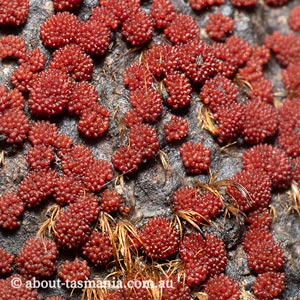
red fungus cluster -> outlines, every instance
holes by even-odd
[[[94,228],[99,219],[99,212],[112,220],[117,213],[128,213],[129,208],[123,206],[123,199],[116,191],[105,188],[113,178],[113,170],[109,162],[95,157],[90,149],[82,144],[73,145],[73,140],[48,121],[29,122],[29,114],[42,119],[67,112],[78,118],[78,131],[85,137],[92,139],[102,137],[109,129],[110,113],[98,100],[98,91],[91,81],[94,65],[93,56],[102,56],[113,49],[111,42],[114,31],[119,30],[128,46],[140,48],[146,45],[139,61],[124,69],[123,81],[130,91],[129,98],[131,108],[124,113],[124,122],[128,128],[127,144],[117,148],[111,159],[115,169],[126,175],[136,172],[141,164],[159,154],[161,129],[159,120],[164,118],[166,110],[181,115],[196,108],[195,92],[209,111],[219,143],[230,142],[240,137],[249,145],[254,145],[242,156],[243,170],[232,177],[225,192],[230,200],[230,205],[246,214],[247,231],[243,243],[250,270],[258,275],[252,286],[253,293],[258,299],[267,300],[278,296],[284,288],[284,256],[282,248],[273,239],[270,229],[272,218],[267,208],[271,201],[271,189],[290,187],[291,180],[300,181],[299,95],[300,77],[300,38],[295,34],[283,35],[277,32],[265,38],[264,45],[251,45],[236,35],[226,38],[233,30],[234,20],[219,13],[209,14],[206,29],[209,37],[220,42],[208,42],[200,39],[200,28],[193,17],[177,11],[170,0],[153,0],[149,10],[144,11],[139,0],[100,0],[99,6],[92,8],[88,19],[84,20],[73,14],[82,4],[81,0],[53,0],[55,13],[40,26],[40,37],[43,45],[54,49],[46,67],[46,57],[40,49],[29,48],[20,36],[6,35],[0,38],[0,59],[15,58],[18,66],[9,78],[14,90],[0,85],[0,133],[7,143],[21,143],[27,138],[33,146],[27,152],[26,160],[29,171],[20,183],[16,193],[7,192],[0,197],[0,227],[9,230],[18,228],[24,207],[32,208],[49,199],[53,199],[59,208],[53,227],[53,239],[29,238],[17,256],[16,262],[19,272],[26,277],[50,277],[56,272],[57,246],[71,250],[77,250],[95,266],[103,266],[111,260],[116,250],[124,254],[124,249],[116,249],[110,234]],[[188,286],[192,287],[204,283],[203,290],[210,300],[237,300],[240,296],[239,284],[223,273],[227,260],[224,241],[212,234],[185,233],[165,217],[153,217],[137,233],[142,252],[151,260],[166,260],[179,253]],[[195,228],[215,218],[226,206],[223,198],[210,190],[204,192],[192,187],[182,187],[173,192],[172,203],[176,216],[190,215]],[[196,144],[188,141],[180,145],[180,154],[187,173],[197,175],[209,170],[211,151],[200,142]],[[282,79],[289,97],[280,108],[275,107],[272,82],[264,76],[264,67],[269,61],[272,53],[283,68]],[[26,0],[0,1],[0,25],[20,25],[26,22],[29,6]],[[63,262],[58,275],[64,281],[86,280],[92,272],[86,261],[77,259]],[[188,123],[184,117],[172,115],[171,120],[164,124],[165,141],[179,141],[188,135]],[[0,298],[4,300],[17,299],[37,299],[36,291],[24,288],[12,289],[8,283],[9,278],[0,280]],[[189,288],[172,274],[175,287],[162,290],[162,300],[191,298]],[[107,299],[152,299],[147,289],[125,289],[107,293]],[[0,248],[0,275],[11,273],[14,256]],[[190,7],[198,12],[210,6],[223,4],[224,0],[189,0]],[[291,10],[289,24],[294,31],[299,30],[299,6]],[[231,0],[232,5],[246,9],[256,5],[256,0]],[[289,0],[264,0],[267,5],[279,7]],[[278,146],[261,143],[271,143],[275,136]],[[167,41],[163,42],[157,35],[162,33]],[[133,277],[129,275],[123,278],[123,284]],[[28,97],[28,112],[24,103]],[[59,296],[48,299],[63,299]]]

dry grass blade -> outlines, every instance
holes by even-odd
[[[5,155],[4,151],[1,151],[0,154],[0,167],[4,165],[5,161]]]
[[[214,136],[215,136],[219,135],[219,131],[217,127],[214,124],[214,117],[213,115],[208,108],[203,105],[201,105],[199,109],[197,118],[198,120],[199,126],[203,129],[207,130],[208,131]]]
[[[247,283],[246,282],[242,282],[241,287],[241,292],[240,299],[243,300],[257,300],[257,298],[250,292],[246,290]]]
[[[272,217],[273,223],[277,218],[278,216],[276,208],[272,205],[268,206],[270,207],[270,214]]]
[[[234,79],[233,81],[238,85],[241,86],[243,86],[247,88],[251,91],[253,91],[253,87],[252,87],[251,83],[244,78],[238,74],[237,74]]]
[[[97,283],[99,280],[100,279],[89,280],[89,287],[84,288],[83,291],[81,299],[84,300],[105,300],[106,298],[105,296],[106,292],[104,289],[97,287]]]
[[[289,190],[288,194],[290,198],[290,202],[289,211],[295,211],[299,216],[300,214],[300,189],[299,184],[295,181],[293,180],[292,182],[290,192]]]
[[[165,173],[168,177],[171,176],[172,172],[172,170],[169,159],[166,153],[161,150],[159,150],[158,155],[160,161],[162,165],[165,172]]]
[[[37,236],[42,237],[49,236],[47,237],[52,237],[53,235],[57,235],[57,234],[54,228],[55,224],[55,222],[61,210],[61,208],[58,204],[54,204],[47,209],[45,216],[49,218],[44,222],[42,224],[39,229],[37,233]]]
[[[209,298],[208,299],[208,294],[201,292],[195,292],[192,294],[193,298],[193,299],[200,300],[208,300]]]

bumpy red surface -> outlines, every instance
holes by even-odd
[[[271,182],[270,178],[266,172],[262,169],[258,169],[253,172],[253,170],[244,170],[241,172],[236,174],[232,179],[233,182],[240,184],[236,187],[234,186],[228,187],[226,191],[232,196],[231,203],[239,209],[243,211],[248,211],[250,208],[265,207],[270,203],[271,199]],[[244,189],[240,189],[242,185]]]
[[[192,87],[189,80],[184,74],[177,73],[173,72],[175,73],[168,74],[164,80],[164,84],[166,85],[166,89],[169,95],[167,99],[167,104],[173,108],[174,109],[178,109],[183,107],[189,105],[191,100],[192,94]]]
[[[34,146],[39,145],[51,146],[57,137],[57,126],[54,124],[47,121],[38,121],[34,123],[33,124],[30,129],[28,138],[29,140]]]
[[[14,89],[7,91],[5,86],[1,86],[0,84],[0,111],[1,113],[8,109],[17,109],[24,110],[25,100],[23,96],[17,89]]]
[[[82,2],[82,0],[53,0],[54,8],[57,11],[61,11],[72,10],[79,7]]]
[[[17,267],[21,274],[30,277],[35,277],[39,278],[48,277],[54,274],[56,270],[56,260],[58,252],[55,242],[49,239],[43,238],[29,238],[25,243],[25,244],[19,253],[16,259]]]
[[[106,233],[98,232],[93,232],[86,243],[84,244],[82,248],[83,251],[83,255],[89,259],[90,261],[99,266],[99,265],[103,265],[107,263],[113,255],[113,249],[109,237]]]
[[[48,169],[50,168],[50,164],[55,160],[53,147],[49,146],[42,145],[39,145],[32,147],[28,152],[26,159],[28,165],[31,170],[37,170]]]
[[[290,162],[288,156],[281,150],[271,145],[258,145],[251,148],[244,153],[243,158],[243,163],[244,169],[249,170],[254,170],[261,169],[265,171],[272,180],[272,185],[275,187],[283,188],[288,186],[291,180],[291,173],[292,171]]]
[[[298,5],[291,9],[290,14],[288,21],[290,27],[295,31],[299,31],[300,29],[300,6]]]
[[[204,221],[209,222],[213,218],[219,213],[222,206],[222,201],[220,198],[209,192],[205,192],[201,194],[197,189],[190,187],[182,187],[177,190],[173,195],[173,203],[175,210],[180,211],[179,210],[196,212],[198,214],[194,216],[196,221],[201,224]]]
[[[224,0],[189,0],[189,2],[191,6],[194,10],[202,10],[204,8],[214,5],[220,5],[224,3]]]
[[[91,15],[89,19],[89,21],[94,22],[96,22],[104,24],[108,27],[112,29],[116,29],[118,27],[119,23],[118,19],[113,12],[109,7],[105,7],[101,6],[102,7],[95,7],[91,9]]]
[[[123,201],[121,197],[117,192],[112,190],[106,189],[101,195],[101,204],[100,206],[102,211],[109,213],[115,212],[120,210]]]
[[[133,46],[140,46],[146,43],[152,39],[153,31],[153,24],[152,20],[148,14],[147,14],[142,10],[138,10],[133,14],[129,16],[127,20],[123,23],[122,29],[122,33],[126,40]]]
[[[285,279],[285,275],[284,273],[274,272],[267,272],[263,274],[259,274],[254,283],[253,282],[253,287],[254,295],[260,299],[262,300],[266,300],[279,296],[279,295],[283,290],[285,286],[284,283]]]
[[[286,69],[282,70],[282,79],[285,86],[290,92],[291,93],[299,91],[300,87],[300,73],[299,69],[300,65],[300,61],[298,60],[288,65]]]
[[[88,279],[90,275],[90,268],[85,260],[79,260],[77,257],[75,260],[71,261],[68,260],[63,263],[60,268],[58,275],[64,282],[70,282],[74,281],[75,282],[80,281],[84,281]]]
[[[11,254],[7,252],[1,247],[0,248],[0,275],[4,275],[11,272],[12,270],[12,265],[14,261],[14,255]]]
[[[0,24],[7,25],[20,25],[26,22],[28,16],[29,8],[29,0],[1,0],[0,5]]]
[[[190,300],[190,290],[186,283],[179,279],[176,273],[171,275],[167,274],[161,279],[166,282],[166,287],[162,289],[162,300]],[[171,286],[169,283],[173,284]],[[168,284],[170,285],[168,287],[167,284]]]
[[[0,279],[0,298],[3,300],[19,299],[26,300],[37,300],[38,298],[38,294],[37,290],[31,288],[26,286],[27,280],[25,277],[16,274],[4,279]],[[20,282],[22,283],[20,287],[21,288],[16,288],[12,287],[11,283],[12,281],[16,282]]]
[[[200,174],[209,169],[210,163],[210,149],[203,146],[204,145],[200,142],[194,144],[190,141],[188,141],[181,146],[180,151],[181,156],[183,164],[186,168],[187,172],[193,174]]]
[[[51,61],[49,65],[49,69],[59,69],[67,73],[76,80],[79,81],[86,80],[90,80],[93,69],[93,62],[89,55],[86,54],[78,45],[74,44],[70,44],[63,47],[53,52]]]
[[[177,14],[174,19],[170,24],[164,31],[164,32],[170,41],[175,44],[184,44],[198,38],[200,33],[200,30],[197,24],[194,19],[190,16],[181,14]]]
[[[151,74],[148,69],[143,65],[133,64],[125,69],[125,71],[123,75],[123,80],[124,84],[128,86],[131,91],[133,91],[137,89],[146,88],[150,88],[153,82],[153,80]]]
[[[158,29],[163,29],[169,26],[170,23],[172,22],[176,15],[174,6],[170,0],[153,0],[152,3],[151,9],[150,11],[152,19],[153,17],[154,22],[154,26]]]
[[[8,36],[4,36],[0,37],[0,58],[13,57],[19,59],[25,59],[27,55],[25,41],[20,37],[12,35],[6,35]]]
[[[263,229],[269,229],[270,226],[273,220],[271,215],[268,209],[266,208],[259,208],[259,209],[249,212],[245,221],[248,225],[248,229],[250,230]]]
[[[41,39],[44,45],[47,46],[57,48],[71,43],[75,41],[75,37],[79,26],[79,21],[75,15],[68,12],[60,12],[50,17],[41,25],[40,30]]]
[[[209,295],[208,296],[208,300],[236,300],[240,299],[240,284],[230,277],[225,275],[226,274],[221,274],[211,278],[206,282],[204,292]]]
[[[165,134],[167,142],[176,141],[181,139],[187,136],[188,132],[188,123],[183,117],[177,116],[172,116],[170,121],[164,125]]]
[[[160,217],[154,217],[148,221],[140,231],[139,236],[141,240],[143,252],[149,257],[155,259],[164,259],[177,252],[179,244],[179,235],[176,229],[172,227],[171,223],[168,219]]]
[[[31,112],[36,115],[49,116],[61,113],[65,110],[72,95],[73,82],[67,74],[60,70],[54,69],[47,69],[47,70],[40,72],[38,76],[35,79],[30,88],[30,93],[28,102]]]
[[[56,180],[58,176],[56,172],[52,170],[40,170],[34,171],[29,172],[19,185],[18,191],[18,195],[27,207],[32,207],[36,206],[43,200],[52,193],[55,186]]]
[[[217,40],[221,40],[228,34],[232,33],[234,24],[234,20],[232,18],[225,16],[220,13],[216,13],[218,14],[211,14],[210,13],[208,22],[206,26],[206,30],[209,36],[213,39]]]
[[[256,0],[231,0],[231,3],[236,6],[239,7],[250,7],[256,5]]]

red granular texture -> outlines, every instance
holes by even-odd
[[[20,226],[20,222],[18,218],[22,213],[24,210],[24,205],[21,199],[16,194],[9,192],[7,192],[0,197],[0,227],[11,230],[16,228]]]
[[[30,88],[31,84],[35,74],[31,71],[30,65],[26,64],[22,64],[12,73],[11,80],[12,85],[21,92],[28,92]]]
[[[125,71],[123,75],[123,80],[124,84],[128,86],[129,90],[132,91],[142,88],[150,88],[153,82],[153,80],[151,74],[147,68],[143,65],[133,64],[125,69]]]
[[[44,69],[45,68],[46,58],[39,48],[35,48],[37,49],[34,49],[30,52],[27,55],[26,60],[25,58],[23,64],[27,64],[30,66],[30,70],[34,73]]]
[[[204,145],[200,142],[193,144],[190,140],[182,145],[180,149],[180,153],[182,160],[183,164],[185,167],[188,173],[195,174],[200,174],[204,172],[205,171],[207,171],[210,165],[210,149],[203,146]]]
[[[74,42],[77,31],[80,26],[77,18],[75,15],[68,12],[60,12],[51,16],[41,25],[40,30],[41,39],[44,45],[55,48],[61,47]]]
[[[88,279],[90,275],[90,268],[87,263],[88,262],[77,258],[73,261],[66,260],[60,267],[60,269],[58,275],[62,280],[64,282],[72,282],[72,281],[76,282],[80,281],[84,281]]]
[[[186,274],[186,283],[190,286],[194,286],[199,284],[204,281],[208,277],[216,275],[224,271],[227,261],[225,246],[222,240],[215,236],[207,234],[205,236],[206,240],[199,234],[192,233],[185,235],[180,245],[180,256],[182,261],[184,262]]]
[[[120,195],[115,191],[114,191],[107,189],[101,195],[101,204],[100,206],[102,211],[106,212],[107,213],[112,213],[120,210],[122,205],[123,200],[122,199]]]
[[[292,172],[293,178],[296,182],[300,182],[300,157],[296,157],[298,158],[293,158],[291,162],[291,164],[293,168]]]
[[[119,22],[117,18],[111,10],[110,8],[106,7],[96,7],[91,9],[91,15],[89,19],[89,21],[93,22],[97,22],[102,23],[106,26],[112,29],[116,29],[118,26]]]
[[[250,60],[251,60],[261,65],[264,65],[268,63],[270,59],[271,56],[270,51],[265,45],[253,45],[252,48],[252,54]]]
[[[129,128],[137,124],[141,124],[144,120],[142,116],[138,114],[138,113],[136,109],[131,109],[127,111],[124,118],[124,121],[127,127],[129,127]]]
[[[35,146],[38,145],[42,145],[40,144],[47,146],[53,145],[53,143],[57,137],[58,134],[56,125],[47,121],[37,121],[31,126],[28,137],[29,141]]]
[[[189,0],[190,5],[192,8],[193,9],[199,11],[197,10],[202,10],[204,8],[215,5],[220,5],[224,3],[224,0]]]
[[[259,208],[255,210],[250,212],[249,212],[245,221],[248,225],[248,229],[251,230],[269,229],[270,226],[273,220],[271,215],[268,209],[266,208]]]
[[[212,54],[214,58],[211,63],[215,71],[216,72],[211,74],[214,75],[218,73],[228,78],[230,78],[234,76],[238,69],[238,65],[233,56],[230,52],[228,46],[227,48],[226,44],[220,43],[214,43],[210,48],[209,53],[211,53]]]
[[[250,83],[252,88],[248,94],[252,102],[257,102],[259,101],[267,103],[272,104],[274,100],[273,95],[273,88],[272,83],[268,80],[264,78],[261,78],[257,80]]]
[[[240,284],[230,277],[225,275],[226,274],[221,274],[209,279],[205,284],[205,288],[204,291],[208,296],[208,300],[239,300],[240,298]]]
[[[143,87],[138,89],[131,92],[130,95],[130,102],[131,104],[135,109],[138,115],[142,117],[144,122],[145,121],[150,122],[155,122],[160,117],[162,110],[162,101],[161,96],[159,92],[153,89],[145,87]]]
[[[289,64],[286,69],[282,70],[282,79],[285,86],[287,90],[288,90],[291,92],[300,90],[300,70],[299,72],[300,64],[300,60],[298,60],[291,63]]]
[[[195,40],[185,45],[181,46],[178,53],[175,56],[176,60],[179,60],[179,64],[182,71],[194,82],[203,84],[207,80],[217,74],[217,61],[213,54],[212,47],[200,40]]]
[[[139,234],[140,240],[141,238],[143,252],[149,257],[155,259],[164,259],[177,252],[179,244],[179,235],[176,229],[172,227],[171,222],[167,218],[159,217],[154,217],[148,221],[140,231]]]
[[[177,14],[174,19],[170,24],[164,31],[167,37],[172,43],[177,44],[184,44],[189,42],[198,38],[200,34],[200,30],[195,20],[190,16],[181,14]]]
[[[20,273],[28,277],[34,277],[38,278],[49,277],[55,273],[56,269],[56,262],[58,251],[55,243],[53,240],[45,238],[29,238],[25,243],[25,244],[18,254],[16,261],[17,266]]]
[[[284,265],[284,253],[282,248],[277,244],[273,241],[272,234],[268,230],[264,229],[259,229],[253,230],[247,232],[244,239],[243,246],[247,254],[248,260],[248,265],[251,270],[258,274],[260,274],[271,271],[274,272],[280,271]]]
[[[274,6],[281,6],[287,3],[288,2],[290,1],[288,0],[264,0],[264,1],[267,5]]]
[[[51,296],[53,297],[48,297],[44,299],[46,300],[64,300],[66,299],[62,296]]]
[[[154,26],[158,29],[164,29],[169,26],[176,16],[175,8],[170,0],[153,0],[150,12],[152,17],[154,21]]]
[[[286,35],[281,35],[279,32],[275,31],[272,35],[268,36],[265,37],[265,41],[264,42],[266,46],[274,52],[278,61],[282,66],[286,66],[293,62],[297,60],[299,60],[300,42],[300,38],[295,34],[294,33]]]
[[[210,110],[213,112],[217,112],[220,107],[230,107],[237,99],[238,91],[235,85],[232,81],[227,78],[223,76],[218,74],[218,75],[211,79],[207,80],[201,90],[200,95],[202,100],[204,104],[209,105]]]
[[[100,0],[100,6],[103,7],[110,9],[114,14],[117,18],[120,23],[122,23],[130,16],[135,14],[140,8],[140,0]]]
[[[256,5],[256,0],[231,0],[231,3],[236,6],[239,7],[247,7],[245,8],[250,7]]]
[[[272,105],[262,102],[250,102],[244,105],[244,111],[245,115],[243,121],[244,122],[243,127],[242,136],[247,143],[252,144],[258,144],[264,141],[268,138],[274,136],[277,130],[278,126],[278,115],[276,109]]]
[[[25,23],[27,19],[29,11],[29,0],[1,0],[0,3],[0,24],[5,25],[20,25]]]
[[[166,66],[169,59],[169,53],[171,50],[172,46],[171,45],[162,43],[163,44],[155,44],[151,45],[149,49],[147,49],[144,53],[143,59],[143,63],[146,67],[153,75],[157,76],[161,76],[161,75],[166,73]]]
[[[272,180],[272,187],[283,188],[287,187],[290,183],[292,175],[292,170],[290,161],[288,157],[284,151],[271,145],[258,145],[251,148],[244,153],[243,158],[243,166],[245,170],[255,170],[254,172],[259,169],[264,170]]]
[[[299,31],[300,29],[300,6],[298,5],[291,9],[288,21],[288,23],[291,29],[295,31]]]
[[[62,159],[62,168],[65,175],[69,176],[74,177],[80,180],[81,179],[86,175],[86,170],[94,161],[93,155],[90,149],[90,148],[87,147],[83,145],[80,144],[75,146],[68,151],[63,154]]]
[[[93,232],[86,243],[82,246],[83,255],[89,259],[90,261],[96,265],[103,265],[107,263],[113,255],[113,249],[108,234],[100,232]]]
[[[187,136],[188,132],[188,123],[183,117],[177,116],[172,116],[171,120],[167,123],[164,126],[166,140],[167,142],[176,141],[181,139]]]
[[[138,124],[130,128],[129,138],[130,142],[130,147],[140,153],[143,159],[144,158],[145,159],[153,157],[158,151],[159,149],[159,143],[157,134],[154,128],[149,125],[145,124]]]
[[[86,167],[85,176],[84,174],[83,180],[82,180],[85,186],[89,191],[94,191],[92,192],[103,190],[101,189],[105,188],[107,182],[112,180],[113,178],[113,173],[111,165],[106,161],[102,160],[95,160],[90,166]]]
[[[14,255],[11,254],[7,252],[1,247],[0,248],[0,275],[4,275],[8,273],[12,272],[12,265],[14,261]]]
[[[190,82],[188,78],[182,72],[182,74],[175,72],[174,73],[168,74],[164,80],[169,97],[167,99],[167,104],[171,106],[174,109],[178,109],[183,107],[189,105],[192,97],[192,87]]]
[[[234,21],[232,18],[225,16],[220,13],[216,13],[218,14],[211,14],[209,15],[209,19],[206,26],[206,30],[210,38],[214,39],[215,40],[221,40],[228,34],[232,33],[234,25]]]
[[[55,239],[58,244],[69,249],[77,248],[88,239],[92,231],[91,224],[97,220],[100,209],[97,199],[91,196],[88,196],[80,198],[75,202],[70,204],[66,210],[61,211],[55,223],[54,229],[56,234]]]
[[[283,106],[279,108],[279,121],[278,140],[280,147],[284,149],[289,156],[296,157],[300,155],[300,136],[299,132],[300,124],[299,120],[300,116],[299,110],[300,108],[300,100],[296,98],[292,100],[291,99],[287,99],[283,102]]]
[[[45,169],[45,170],[50,168],[50,164],[55,160],[54,154],[54,150],[52,146],[39,145],[35,145],[37,146],[32,147],[28,152],[26,159],[28,165],[31,170],[40,170]]]
[[[71,44],[63,47],[55,51],[52,55],[52,59],[49,66],[49,69],[57,69],[61,70],[65,72],[76,80],[79,81],[86,80],[90,80],[93,69],[93,62],[90,56],[85,53],[81,48],[81,47],[75,44]]]
[[[231,180],[235,183],[239,183],[240,187],[229,186],[226,191],[232,197],[231,201],[234,206],[243,211],[248,211],[250,208],[265,207],[270,203],[271,199],[271,181],[269,177],[266,172],[260,169],[256,169],[254,173],[253,170],[244,170],[241,172],[236,174]],[[241,191],[241,187],[243,188]]]
[[[125,299],[122,293],[122,290],[106,290],[104,296],[105,298],[103,299],[108,300],[117,300],[115,299],[121,300],[125,300]]]
[[[243,130],[244,112],[244,106],[239,103],[234,102],[229,106],[219,107],[217,113],[214,114],[214,118],[218,125],[217,127],[218,133],[218,141],[221,143],[226,142],[230,142],[236,138]]]
[[[262,300],[268,300],[275,297],[279,296],[282,291],[284,290],[285,286],[284,282],[285,280],[285,275],[284,273],[276,272],[267,272],[263,274],[259,274],[253,284],[252,288],[255,296]]]
[[[73,141],[70,137],[63,133],[59,134],[58,134],[53,142],[53,146],[58,150],[58,154],[59,156],[60,152],[64,152],[68,150],[72,147],[73,143]]]
[[[52,193],[58,176],[56,172],[52,170],[39,170],[37,171],[30,171],[22,181],[19,185],[18,195],[25,205],[30,208],[36,206],[44,199]]]
[[[182,187],[177,190],[173,195],[173,204],[176,211],[181,211],[179,210],[188,211],[194,211],[200,215],[195,215],[195,219],[200,225],[204,221],[209,221],[213,218],[219,213],[222,206],[222,202],[220,198],[209,192],[205,192],[200,194],[197,189],[189,187]]]
[[[71,98],[68,103],[68,109],[69,113],[75,114],[78,115],[82,115],[85,110],[91,107],[95,104],[96,104],[98,96],[97,91],[94,85],[93,85],[89,82],[84,81],[82,82],[78,82],[74,84],[73,91]]]
[[[30,88],[29,100],[28,101],[29,107],[32,112],[37,115],[48,116],[61,113],[65,110],[72,95],[73,82],[69,76],[61,70],[51,69],[47,69],[47,70],[40,72],[33,82]]]
[[[38,294],[37,290],[30,288],[27,283],[27,278],[24,277],[16,274],[13,275],[5,279],[0,279],[0,296],[1,300],[21,299],[22,300],[37,300],[38,298]],[[12,282],[18,282],[22,283],[19,288],[12,287]]]
[[[105,26],[105,24],[94,21],[89,21],[85,22],[81,21],[77,27],[76,38],[76,43],[86,52],[92,55],[103,55],[107,51],[110,41],[110,37],[111,33],[108,27]]]
[[[122,285],[123,286],[122,295],[123,298],[119,298],[121,299],[132,300],[152,300],[153,298],[149,289],[147,288],[138,288],[138,286],[143,286],[143,282],[150,280],[149,276],[144,276],[137,274],[133,274],[123,278]],[[131,282],[135,282],[135,284],[131,285],[129,283]]]
[[[0,84],[0,113],[1,113],[8,109],[17,109],[24,110],[25,100],[23,96],[17,89],[14,89],[7,91],[5,86],[1,86]]]
[[[178,277],[176,273],[171,275],[167,274],[161,279],[171,283],[172,283],[172,286],[168,287],[162,288],[162,300],[190,300],[190,290],[186,283],[181,281]]]
[[[54,8],[57,11],[69,11],[79,7],[82,2],[82,0],[53,0]]]
[[[105,133],[107,132],[109,125],[109,118],[110,114],[109,111],[104,108],[101,104],[95,103],[90,107],[89,107],[82,112],[78,124],[78,131],[86,137],[91,138],[96,138],[100,137]]]
[[[122,26],[122,33],[126,40],[128,42],[133,46],[139,46],[144,44],[148,42],[152,39],[154,29],[153,26],[153,22],[150,16],[142,10],[138,10],[133,14],[128,17],[124,22]]]
[[[29,121],[28,117],[25,115],[23,110],[17,109],[8,109],[1,115],[0,113],[0,133],[4,134],[6,137],[6,142],[9,143],[19,143],[23,141],[26,137],[30,128]]]
[[[13,57],[17,58],[18,59],[25,59],[27,54],[26,52],[26,48],[25,41],[20,37],[12,35],[6,35],[8,36],[4,36],[0,37],[0,58]]]
[[[140,164],[141,163],[143,158],[142,155],[141,151],[138,149],[133,148],[129,147],[121,146],[114,154],[112,157],[112,162],[115,168],[122,172],[123,173],[130,174],[136,172],[138,169],[138,164]]]
[[[55,200],[58,204],[62,206],[76,202],[76,200],[84,195],[84,188],[83,184],[72,177],[64,176],[63,177],[59,177],[56,182],[53,192],[53,195]]]

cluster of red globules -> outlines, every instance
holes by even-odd
[[[232,204],[247,215],[248,230],[243,245],[248,257],[249,268],[259,275],[253,285],[254,294],[261,299],[277,297],[284,288],[283,251],[274,241],[269,228],[271,222],[267,207],[271,200],[271,189],[288,187],[292,179],[300,181],[299,107],[300,65],[299,53],[300,41],[299,36],[275,34],[266,38],[264,46],[251,45],[237,36],[228,37],[224,43],[206,43],[199,39],[200,28],[192,17],[177,12],[169,0],[153,0],[149,15],[143,11],[138,0],[100,0],[100,6],[92,9],[90,18],[84,22],[68,11],[80,6],[81,0],[54,1],[54,9],[59,12],[47,19],[41,27],[41,38],[44,45],[55,49],[47,68],[44,54],[38,49],[28,50],[21,38],[14,36],[0,37],[0,58],[14,57],[19,65],[11,76],[12,90],[0,86],[0,133],[5,135],[8,143],[22,142],[27,136],[32,144],[26,159],[30,171],[22,181],[16,194],[8,193],[0,197],[0,228],[13,229],[20,225],[18,218],[26,207],[34,207],[51,195],[58,204],[66,207],[59,214],[55,224],[55,243],[68,249],[81,248],[83,255],[96,265],[106,264],[112,257],[112,245],[107,233],[92,231],[92,225],[97,221],[100,210],[107,213],[123,212],[122,199],[115,191],[104,190],[99,201],[94,194],[105,189],[106,185],[114,176],[109,162],[94,158],[90,149],[82,145],[73,145],[73,140],[64,134],[59,134],[55,125],[44,121],[30,124],[24,110],[24,93],[29,93],[28,107],[32,114],[43,118],[66,112],[79,117],[78,131],[88,138],[102,137],[109,128],[109,112],[98,101],[97,89],[90,82],[93,70],[92,55],[102,55],[107,52],[113,31],[120,27],[123,37],[131,46],[139,47],[151,41],[155,29],[163,31],[169,43],[153,44],[145,51],[140,64],[131,65],[125,70],[123,79],[130,91],[130,108],[123,119],[129,130],[127,145],[118,148],[112,158],[113,166],[123,173],[134,173],[142,162],[156,155],[160,147],[155,123],[161,120],[164,104],[173,112],[183,111],[193,103],[193,90],[196,85],[202,101],[213,112],[219,143],[229,142],[241,136],[247,144],[256,145],[246,151],[243,157],[243,170],[231,179],[235,184],[225,191],[232,196]],[[216,237],[207,234],[206,239],[196,234],[186,235],[181,243],[176,229],[167,218],[152,218],[139,232],[143,252],[153,260],[166,259],[179,251],[185,267],[188,285],[193,286],[206,281],[204,292],[212,299],[239,299],[239,285],[223,273],[226,263],[226,254],[223,242]],[[202,193],[193,188],[179,188],[173,195],[174,210],[196,212],[195,219],[199,224],[217,217],[223,204],[220,198],[208,192]],[[55,244],[49,242],[46,250],[41,248],[41,242],[37,241],[37,258],[33,256],[32,240],[28,240],[16,259],[21,273],[27,276],[50,276],[55,268]],[[275,53],[278,61],[283,67],[283,82],[290,96],[278,111],[273,105],[272,83],[264,77],[263,68],[270,58],[270,49]],[[180,152],[187,173],[200,174],[210,167],[210,149],[188,141],[181,146]],[[0,10],[0,24],[20,24],[25,22],[28,12],[28,1],[5,1]],[[210,15],[206,30],[211,39],[223,40],[233,27],[233,20],[221,15]],[[59,276],[64,280],[85,280],[91,271],[85,261],[76,260],[63,263]],[[173,115],[170,122],[164,125],[167,142],[187,137],[188,125],[184,118]],[[179,284],[177,292],[163,291],[163,299],[189,298],[188,287]],[[199,11],[207,6],[223,4],[224,0],[189,0],[191,7]],[[141,291],[126,291],[111,297],[148,299],[151,297]],[[16,298],[33,299],[37,297],[31,290],[10,291],[6,291]],[[240,82],[247,82],[250,88],[245,103],[238,95]],[[298,8],[294,7],[289,22],[292,29],[298,30]],[[255,0],[231,0],[232,4],[239,7],[250,7],[256,4]],[[269,145],[259,145],[277,135],[280,148]],[[62,177],[52,167],[58,157],[61,161]],[[283,5],[288,0],[264,0],[269,5]],[[43,250],[50,252],[45,269],[42,262]],[[4,254],[8,261],[3,270],[10,272],[11,256]],[[24,260],[35,261],[30,267],[24,264]],[[162,83],[160,91],[157,87],[156,80]],[[231,79],[238,73],[236,84]],[[0,279],[0,286],[7,283]]]

